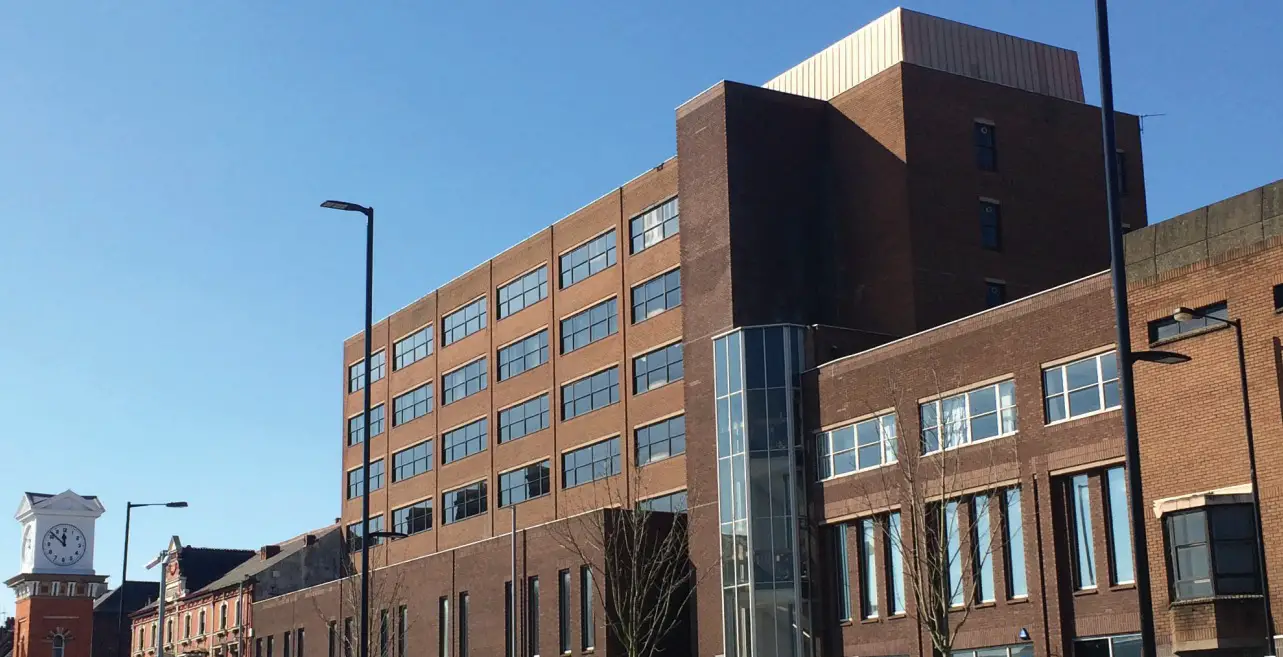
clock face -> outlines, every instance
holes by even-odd
[[[58,524],[48,530],[42,538],[41,547],[45,556],[51,563],[61,566],[69,566],[77,563],[85,554],[87,547],[84,534],[75,526],[68,524]]]

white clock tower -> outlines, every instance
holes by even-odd
[[[92,632],[93,601],[101,591],[106,578],[95,573],[93,563],[95,521],[106,511],[97,497],[80,495],[68,490],[57,495],[25,493],[14,518],[21,524],[21,564],[19,574],[4,582],[14,590],[17,599],[14,634],[14,657],[89,657]]]

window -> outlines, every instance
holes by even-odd
[[[571,652],[571,630],[570,621],[571,574],[570,570],[561,570],[558,575],[559,637],[559,649],[562,654]]]
[[[1110,544],[1110,559],[1111,579],[1113,584],[1126,584],[1134,582],[1134,569],[1130,529],[1127,486],[1125,470],[1121,467],[1107,469],[1105,474],[1108,529],[1108,536]]]
[[[459,596],[458,618],[459,622],[459,648],[458,652],[460,657],[468,657],[468,610],[469,596],[467,592],[462,592]]]
[[[152,647],[156,647],[157,642],[158,638],[158,629],[156,623],[152,623],[151,630],[152,643]]]
[[[1002,246],[1001,233],[1001,213],[1000,206],[997,202],[981,200],[979,204],[980,214],[980,232],[982,249],[1000,251]]]
[[[348,540],[349,550],[353,552],[361,550],[362,546],[362,535],[361,524],[359,521],[348,526]],[[371,533],[384,531],[383,520],[383,515],[369,517],[369,529]],[[382,538],[376,537],[371,541],[370,545],[378,545],[382,543]]]
[[[486,359],[483,357],[445,374],[442,379],[443,383],[443,405],[447,405],[486,389],[487,385]]]
[[[425,415],[431,412],[433,407],[433,388],[432,383],[427,383],[408,392],[393,398],[394,413],[393,426],[399,426]]]
[[[499,507],[507,506],[546,495],[550,492],[550,460],[545,460],[515,470],[499,474]]]
[[[977,168],[983,171],[997,171],[996,155],[995,125],[976,121],[973,128],[976,162]]]
[[[538,397],[499,411],[499,419],[500,427],[499,442],[503,443],[520,438],[547,428],[550,424],[550,408],[549,395],[543,394]]]
[[[350,616],[344,619],[344,657],[351,657],[353,641],[353,620]]]
[[[567,420],[619,402],[618,366],[616,366],[562,386],[561,391],[563,421]]]
[[[679,232],[679,209],[678,198],[674,197],[630,220],[631,253],[636,254],[650,247]]]
[[[561,320],[561,350],[564,355],[617,333],[617,300],[612,298],[565,319]]]
[[[446,596],[439,597],[438,612],[438,654],[442,657],[449,657],[451,645],[450,636],[451,623],[450,614],[450,598]]]
[[[671,271],[634,286],[631,290],[632,324],[639,323],[666,311],[681,305],[681,292],[680,269],[675,269]]]
[[[379,630],[379,651],[380,657],[388,657],[389,639],[389,617],[388,610],[382,609],[379,616],[380,623]]]
[[[1073,646],[1073,657],[1142,657],[1142,649],[1141,636],[1137,634],[1130,634],[1081,639],[1075,639]]]
[[[282,653],[283,657],[291,657],[291,632],[287,629],[282,635]]]
[[[296,633],[296,639],[295,650],[298,657],[305,657],[304,646],[304,628],[297,628]]]
[[[620,470],[619,438],[617,436],[600,442],[567,452],[563,456],[563,488],[567,489],[618,474]]]
[[[327,624],[327,657],[338,657],[337,652],[336,621],[329,621]]]
[[[515,645],[514,622],[514,617],[513,582],[509,580],[504,582],[504,625],[505,639],[504,644],[506,657],[515,657],[514,652]]]
[[[685,453],[685,420],[683,414],[654,423],[635,430],[636,456],[638,467]]]
[[[55,634],[51,640],[51,653],[52,657],[64,657],[65,649],[65,640],[62,634]]]
[[[611,230],[569,251],[559,258],[560,280],[560,288],[565,289],[615,264],[616,260],[616,231]]]
[[[516,376],[547,362],[548,358],[548,331],[545,329],[536,334],[523,339],[506,347],[500,348],[498,352],[499,371],[498,380],[503,381]]]
[[[1283,312],[1283,284],[1273,286],[1273,302],[1274,310],[1277,314]]]
[[[687,490],[676,491],[676,492],[639,501],[636,507],[640,510],[650,512],[679,513],[686,513],[688,509],[687,500]]]
[[[945,450],[1016,433],[1016,385],[1014,381],[1002,381],[1001,383],[987,386],[923,404],[919,408],[922,418],[922,453],[939,452],[941,444]]]
[[[226,630],[228,618],[228,606],[225,602],[220,605],[219,612],[219,630]]]
[[[354,499],[361,496],[363,492],[363,468],[359,467],[348,472],[348,499]],[[370,467],[369,483],[371,492],[381,489],[383,485],[384,469],[382,460],[371,462]]]
[[[532,576],[527,579],[527,625],[526,629],[527,653],[530,657],[539,657],[539,580],[537,576]]]
[[[822,433],[818,436],[819,479],[826,479],[854,472],[873,468],[896,461],[896,417],[893,412]]]
[[[349,419],[348,445],[351,446],[359,444],[364,441],[365,433],[363,414],[359,414]],[[370,409],[370,420],[369,425],[371,436],[377,436],[382,433],[384,426],[384,406],[381,404]]]
[[[879,614],[879,599],[877,590],[876,549],[876,522],[872,517],[860,521],[861,540],[860,547],[861,577],[861,612],[863,618],[877,618]]]
[[[266,638],[266,657],[273,657],[274,653],[274,636],[269,634]]]
[[[950,657],[1034,657],[1033,643],[1022,643],[1005,646],[998,646],[950,652]],[[1137,655],[1134,657],[1141,657]]]
[[[479,331],[485,327],[487,310],[486,300],[484,296],[441,318],[443,325],[443,346],[447,346]]]
[[[189,613],[184,615],[183,624],[183,638],[190,638],[192,635],[192,615]]]
[[[640,394],[683,378],[683,348],[682,343],[678,342],[634,358],[633,363],[634,385],[634,394]]]
[[[443,524],[450,524],[483,514],[487,511],[487,492],[486,482],[482,480],[444,493]],[[461,608],[460,613],[464,613]]]
[[[407,636],[408,614],[407,606],[401,604],[398,608],[396,624],[397,630],[397,653],[398,657],[405,657],[407,653]],[[300,657],[304,657],[301,650],[301,641],[300,644]]]
[[[901,518],[899,511],[888,514],[887,519],[887,532],[886,551],[887,555],[888,603],[890,615],[905,614],[905,588]]]
[[[237,598],[235,605],[235,616],[234,618],[236,626],[239,627],[242,622],[242,606],[241,599]]]
[[[1007,591],[1009,598],[1022,598],[1028,596],[1020,489],[1017,487],[1004,490],[1005,506],[1004,521],[1006,538],[1004,551]]]
[[[394,343],[394,370],[399,370],[427,357],[433,350],[433,326],[429,325]]]
[[[978,493],[972,499],[972,522],[971,541],[973,548],[973,557],[976,599],[982,603],[996,601],[993,556],[992,529],[990,519],[990,496]]]
[[[427,440],[404,450],[394,453],[393,458],[394,465],[393,482],[398,482],[428,471],[432,469],[433,440]]]
[[[945,503],[943,523],[946,543],[946,551],[949,600],[951,606],[962,606],[964,602],[961,544],[959,509],[959,503],[956,499]]]
[[[146,648],[145,632],[145,628],[140,628],[138,632],[138,648],[140,651]]]
[[[431,530],[432,526],[433,510],[432,500],[428,499],[397,509],[393,510],[393,532],[410,535]]]
[[[581,635],[581,649],[586,651],[595,647],[595,626],[593,614],[593,576],[590,566],[582,566],[580,570]]]
[[[1251,594],[1260,592],[1255,537],[1255,520],[1252,507],[1247,504],[1221,504],[1166,515],[1164,519],[1171,565],[1174,600],[1188,600],[1218,595]]]
[[[450,431],[445,432],[442,437],[443,445],[443,464],[447,464],[480,452],[486,449],[487,435],[486,418],[482,418],[476,421]]]
[[[536,269],[497,289],[497,319],[503,319],[546,298],[548,294],[547,266],[541,266]]]
[[[992,308],[1006,303],[1007,299],[1006,284],[999,281],[985,280],[985,302],[986,308]]]
[[[1048,424],[1119,407],[1118,370],[1116,352],[1111,351],[1106,353],[1047,369],[1043,371],[1046,417]]]
[[[1226,302],[1220,302],[1195,309],[1196,313],[1202,315],[1186,321],[1178,321],[1174,318],[1169,316],[1148,323],[1149,338],[1151,343],[1176,338],[1181,335],[1203,330],[1210,327],[1222,326],[1223,323],[1214,318],[1228,320],[1228,308]]]
[[[834,554],[837,567],[838,584],[837,588],[838,594],[837,607],[839,620],[849,620],[853,617],[851,613],[850,568],[847,543],[848,524],[840,523],[833,527]]]
[[[364,358],[362,361],[349,366],[349,393],[354,393],[364,388],[366,380]],[[370,356],[371,383],[381,380],[385,374],[386,364],[386,351],[380,351]]]
[[[1073,476],[1070,483],[1072,506],[1072,524],[1076,548],[1074,552],[1074,560],[1075,588],[1080,589],[1091,589],[1096,587],[1095,559],[1093,533],[1091,517],[1091,501],[1090,480],[1087,474]]]
[[[263,641],[262,637],[255,640],[255,657],[264,657],[263,652]]]
[[[1121,150],[1116,150],[1117,175],[1118,189],[1120,198],[1128,195],[1128,179],[1126,173],[1126,166],[1127,160],[1126,153]]]

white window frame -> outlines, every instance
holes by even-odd
[[[823,449],[818,450],[817,477],[820,481],[826,481],[877,469],[897,462],[896,445],[898,440],[897,417],[895,411],[889,411],[848,423],[819,433],[816,440],[823,442]],[[865,468],[859,466],[858,451],[859,453],[858,426],[870,422],[878,422],[881,451],[879,464]],[[842,450],[841,455],[852,451],[856,456],[856,469],[849,472],[836,473],[835,469],[836,455],[832,441],[834,432],[851,427],[853,432],[852,449]],[[826,463],[829,476],[823,476],[823,467]],[[891,431],[887,431],[884,423],[889,419]]]
[[[960,448],[969,445],[1015,435],[1018,431],[1019,423],[1013,377],[992,383],[976,387],[919,404],[919,418],[922,418],[923,409],[933,405],[937,424],[929,426],[922,422],[919,439],[923,455],[933,454]],[[959,398],[963,399],[965,416],[963,429],[964,435],[958,443],[953,445],[945,445],[943,402]],[[973,440],[971,428],[973,420],[991,414],[997,415],[999,433],[993,436]],[[991,388],[995,396],[995,411],[972,415],[971,395]],[[930,428],[937,431],[938,448],[925,452],[925,435]],[[1002,385],[1011,384],[1011,405],[1003,406]],[[1003,410],[1012,410],[1010,427],[1006,426],[1003,416]]]
[[[1106,351],[1086,356],[1069,361],[1042,368],[1043,404],[1044,421],[1048,427],[1121,409],[1121,389],[1120,387],[1119,404],[1114,406],[1106,406],[1104,392],[1105,384],[1111,381],[1120,381],[1117,375],[1114,379],[1104,380],[1101,359],[1106,356],[1112,355],[1117,359],[1116,348]],[[1069,390],[1066,371],[1069,366],[1091,359],[1095,359],[1097,378],[1096,386],[1100,403],[1099,409],[1078,415],[1071,415],[1069,404],[1069,396],[1071,392],[1087,389],[1087,387],[1077,388]],[[1065,418],[1047,422],[1047,401],[1053,397],[1063,397],[1065,406]],[[1061,392],[1051,395],[1047,393],[1045,383],[1046,373],[1051,370],[1059,370],[1062,388]]]

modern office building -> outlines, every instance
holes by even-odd
[[[1068,398],[1065,423],[1039,423],[1031,410],[1020,420],[1011,405],[1042,407],[1042,368],[1093,360],[1098,378],[1108,374],[1111,335],[1108,285],[1098,273],[1108,266],[1100,110],[1085,103],[1076,53],[898,8],[761,86],[721,81],[676,109],[676,155],[374,325],[370,372],[362,365],[363,335],[348,338],[343,348],[340,498],[352,546],[360,545],[361,442],[371,441],[371,529],[409,535],[373,549],[377,577],[412,583],[404,640],[431,654],[500,654],[514,625],[535,638],[521,652],[611,653],[604,602],[582,581],[584,564],[559,545],[552,528],[600,507],[635,504],[687,511],[699,589],[692,602],[693,655],[930,654],[931,648],[889,601],[874,615],[839,606],[837,534],[845,531],[849,572],[862,548],[861,517],[889,522],[892,500],[870,506],[852,488],[869,450],[845,450],[841,433],[871,417],[912,436],[920,411],[892,398],[943,400],[982,385],[1006,406],[994,416],[1000,436],[1020,435],[1018,453],[988,485],[992,527],[1012,508],[1040,514],[1070,471],[1106,491],[1123,448],[1116,413],[1076,420],[1077,397]],[[1083,637],[1134,632],[1135,595],[1102,584],[1094,596],[1044,586],[1057,572],[1052,540],[1070,528],[1046,526],[1047,535],[1024,537],[1025,580],[1007,583],[998,610],[979,609],[958,648],[1027,645],[1039,653]],[[254,605],[263,627],[342,635],[347,618],[315,619],[301,607],[341,592],[331,584]],[[1138,119],[1118,114],[1124,221],[1132,231],[1147,225]],[[514,551],[521,580],[557,583],[557,603],[538,605],[537,583],[517,611],[504,606]],[[872,383],[873,375],[910,376],[887,364],[904,360],[920,375],[934,361],[938,378]],[[1113,507],[1100,493],[1085,502],[1103,525]],[[373,399],[369,437],[362,430],[362,393],[368,384]],[[1015,578],[1014,565],[994,569],[994,583]],[[821,440],[829,440],[827,470],[818,469]],[[847,581],[851,602],[865,589]],[[1100,544],[1100,559],[1122,545]]]

